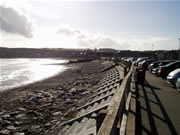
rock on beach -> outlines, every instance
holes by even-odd
[[[90,62],[84,63],[74,65],[78,67],[75,69],[70,69],[66,71],[61,74],[45,80],[32,84],[11,90],[11,92],[6,92],[0,95],[0,99],[3,101],[0,104],[0,134],[4,135],[8,135],[13,133],[13,135],[44,135],[54,131],[57,125],[73,117],[77,113],[75,109],[87,102],[87,97],[92,95],[96,86],[101,79],[105,74],[97,72],[104,67],[103,66],[100,61],[94,61]],[[81,72],[77,72],[77,68],[78,68]]]

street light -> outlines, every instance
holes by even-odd
[[[180,59],[180,37],[179,39],[179,61]]]
[[[153,58],[153,47],[154,45],[152,43],[152,60]]]
[[[140,56],[140,47],[139,49],[139,58]]]

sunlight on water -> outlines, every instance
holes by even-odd
[[[0,59],[0,65],[1,63],[0,70],[0,90],[3,90],[20,86],[35,82],[52,76],[58,73],[62,72],[67,69],[67,67],[63,65],[60,65],[67,62],[66,60],[46,59]]]

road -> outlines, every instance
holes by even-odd
[[[175,135],[180,134],[180,106],[179,108],[180,100],[180,92],[173,88],[164,80],[159,77],[157,77],[146,71],[146,78],[145,85],[143,86],[138,84],[136,88],[137,101],[137,105],[136,126],[136,134],[139,135],[147,135],[145,134],[154,135]]]

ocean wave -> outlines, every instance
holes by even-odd
[[[57,64],[62,63],[60,64],[68,62],[66,60],[48,59],[0,59],[0,62],[4,64],[1,67],[0,86],[2,91],[3,90],[8,89],[20,86],[35,82],[52,76],[67,69],[67,67],[63,65],[54,65],[55,62]]]

